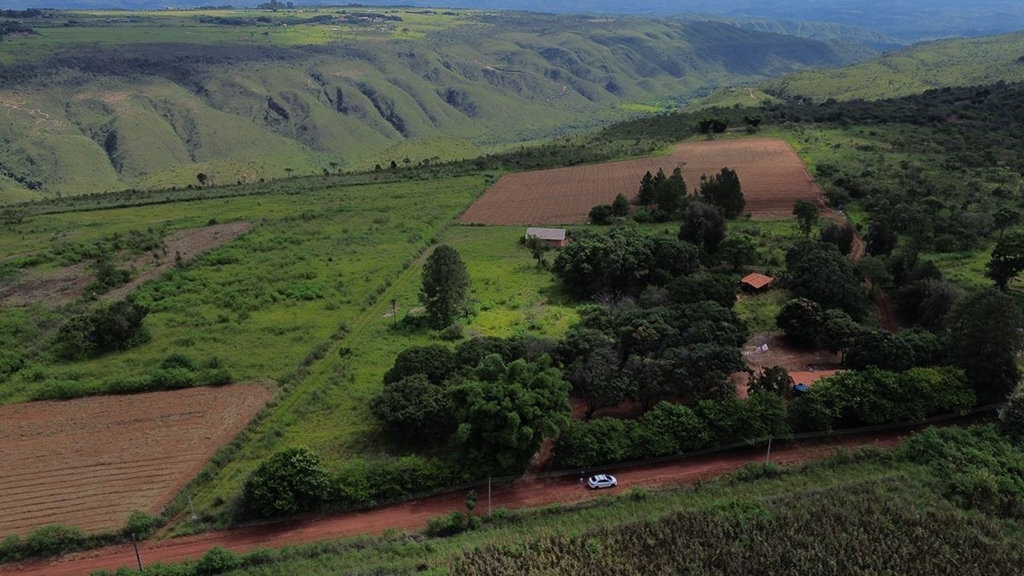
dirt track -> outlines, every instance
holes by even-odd
[[[162,562],[167,563],[200,557],[211,548],[217,546],[240,552],[261,548],[287,546],[362,534],[378,534],[390,528],[416,530],[425,527],[428,518],[463,508],[465,493],[457,492],[361,512],[267,524],[170,540],[143,543],[140,548],[144,563]],[[695,457],[672,462],[611,470],[619,479],[620,491],[635,487],[658,487],[688,485],[736,470],[748,462],[762,462],[766,456],[763,449],[755,448]],[[575,477],[564,478],[523,480],[509,486],[495,487],[492,498],[492,506],[510,508],[538,507],[556,503],[571,503],[593,498],[606,492],[592,492],[579,485]],[[3,566],[5,574],[64,576],[87,574],[93,571],[135,565],[135,559],[131,544],[99,549],[40,562]],[[824,458],[839,447],[855,448],[867,445],[893,446],[909,431],[898,430],[820,441],[776,444],[772,451],[772,462],[788,465]],[[478,511],[486,511],[487,502],[485,488],[478,504]]]

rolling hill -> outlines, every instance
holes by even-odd
[[[0,43],[0,198],[7,201],[135,188],[196,185],[199,172],[215,184],[307,173],[471,157],[486,150],[565,133],[636,113],[630,110],[670,107],[723,86],[762,80],[797,70],[835,66],[850,59],[841,49],[819,41],[710,22],[684,22],[626,17],[611,19],[511,13],[494,14],[400,10],[379,13],[348,9],[320,13],[215,11],[175,13],[48,13],[31,24],[38,35],[11,37]]]
[[[920,43],[855,65],[839,69],[804,72],[775,79],[763,84],[762,89],[775,96],[800,96],[818,100],[833,98],[838,100],[891,98],[921,93],[927,90],[949,86],[965,86],[991,84],[1001,81],[1012,82],[1024,80],[1024,31],[980,38],[943,40]]]

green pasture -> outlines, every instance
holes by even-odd
[[[427,246],[438,230],[483,190],[484,178],[477,177],[384,185],[369,185],[267,196],[255,196],[94,212],[72,213],[34,217],[24,225],[25,241],[16,229],[4,231],[0,245],[6,254],[46,248],[52,237],[81,242],[118,231],[149,227],[186,228],[217,221],[248,220],[255,227],[241,238],[143,286],[135,297],[151,309],[147,322],[152,338],[147,344],[131,350],[83,362],[42,365],[6,382],[0,395],[4,402],[24,400],[53,386],[88,390],[101,387],[103,382],[140,375],[173,352],[185,353],[200,363],[216,357],[239,380],[280,379],[318,344],[343,331],[423,247]]]
[[[340,467],[354,458],[369,459],[401,455],[386,445],[368,403],[381,387],[382,378],[399,352],[411,346],[442,343],[431,330],[406,328],[405,316],[419,314],[418,292],[425,253],[411,252],[410,259],[375,277],[380,281],[374,302],[345,321],[344,331],[335,334],[335,343],[321,360],[309,364],[308,374],[253,432],[252,439],[215,478],[192,495],[198,511],[215,515],[222,513],[251,470],[273,452],[292,446],[308,446],[321,454],[328,468]],[[455,247],[467,265],[472,282],[473,315],[465,322],[466,337],[479,335],[508,336],[519,334],[546,337],[560,337],[577,316],[570,300],[559,292],[552,274],[537,267],[529,252],[518,243],[523,227],[484,227],[451,225],[438,235],[438,241]]]

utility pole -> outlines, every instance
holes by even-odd
[[[133,545],[138,564],[140,572],[144,572],[144,570],[139,551],[136,537],[134,533],[132,533],[132,537]]]
[[[770,434],[769,439],[768,446],[765,463],[765,467],[767,467],[770,461],[771,447],[773,438]]]
[[[396,298],[392,298],[392,305],[393,319],[394,325],[397,329],[397,300]]]

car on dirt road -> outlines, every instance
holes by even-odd
[[[617,479],[611,475],[599,474],[601,475],[596,475],[589,478],[587,483],[590,489],[613,488],[617,486]]]

